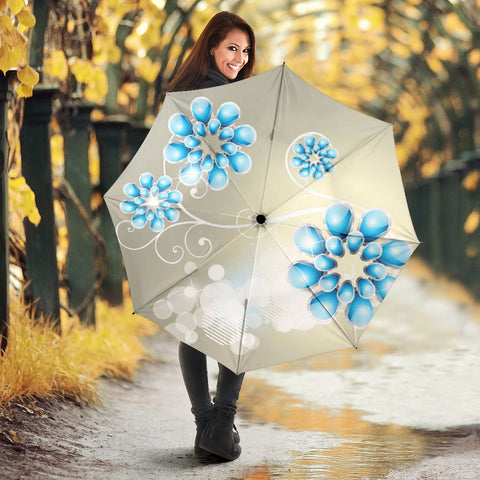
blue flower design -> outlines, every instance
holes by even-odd
[[[132,214],[131,223],[134,228],[141,229],[148,223],[152,231],[159,232],[165,227],[165,221],[175,222],[178,218],[180,213],[173,207],[182,201],[182,194],[177,190],[170,190],[172,183],[172,179],[168,176],[162,176],[155,183],[153,175],[147,172],[142,174],[139,178],[139,187],[134,183],[129,183],[124,186],[123,191],[130,199],[120,202],[120,208],[123,213]]]
[[[324,218],[328,236],[324,236],[315,225],[304,225],[297,229],[294,240],[296,247],[303,253],[313,257],[312,262],[300,261],[291,266],[288,273],[290,282],[295,288],[304,289],[321,288],[310,300],[310,310],[314,316],[320,320],[330,320],[339,310],[344,309],[346,317],[355,327],[365,328],[374,315],[374,300],[382,302],[395,279],[399,269],[404,266],[413,251],[409,243],[399,240],[388,240],[384,238],[390,227],[390,217],[383,209],[371,209],[361,218],[358,230],[353,229],[355,218],[353,211],[347,203],[335,203],[328,208]],[[363,267],[363,271],[357,273],[355,282],[349,279],[343,280],[338,272],[339,260],[347,254],[357,256]]]
[[[205,174],[208,183],[213,190],[223,190],[228,184],[228,168],[239,174],[247,173],[252,166],[251,157],[240,149],[252,145],[256,140],[256,132],[254,128],[248,125],[235,126],[235,122],[240,118],[240,109],[238,105],[232,102],[225,102],[219,108],[216,115],[213,115],[213,106],[211,101],[205,97],[197,97],[191,102],[190,109],[193,116],[191,120],[181,113],[172,114],[168,123],[169,131],[180,138],[167,144],[164,150],[164,157],[168,162],[173,163],[186,162],[180,171],[179,178],[184,185],[195,186]]]
[[[311,175],[314,180],[320,180],[325,174],[333,171],[335,167],[333,160],[337,158],[338,154],[337,150],[331,146],[330,141],[324,136],[320,134],[317,140],[313,134],[305,134],[303,141],[298,141],[293,145],[292,149],[295,155],[291,160],[291,165],[296,168],[299,168],[299,175],[303,178],[307,178]]]

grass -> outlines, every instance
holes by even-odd
[[[53,331],[43,319],[35,320],[28,314],[28,310],[17,300],[12,298],[10,310],[9,341],[5,353],[0,359],[0,408],[9,406],[12,402],[22,402],[34,399],[59,398],[69,398],[80,404],[98,403],[97,383],[99,378],[103,376],[130,380],[141,359],[145,358],[146,353],[139,337],[154,333],[157,328],[153,323],[136,315],[131,314],[132,308],[128,301],[124,307],[113,308],[102,302],[97,302],[96,309],[97,324],[95,328],[88,328],[74,319],[62,318],[62,335]]]

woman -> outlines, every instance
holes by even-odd
[[[208,382],[206,355],[180,341],[179,354],[181,370],[191,403],[197,429],[195,441],[195,454],[201,458],[213,454],[225,460],[233,460],[239,457],[241,452],[239,435],[234,425],[234,416],[244,374],[237,375],[220,364],[216,392],[212,405]],[[252,76],[255,60],[255,37],[252,29],[245,21],[235,14],[227,12],[220,12],[211,19],[194,45],[189,55],[165,90],[165,92],[190,90],[227,84]]]

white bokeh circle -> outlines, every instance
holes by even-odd
[[[168,300],[164,299],[159,299],[161,300],[156,301],[153,306],[153,312],[156,318],[163,320],[169,319],[173,312],[173,308],[171,304]]]
[[[223,266],[218,264],[212,264],[208,270],[208,274],[209,278],[213,281],[220,281],[224,278],[225,274],[225,270]]]
[[[248,312],[247,317],[248,328],[251,329],[255,329],[261,326],[263,322],[262,315],[258,312]]]
[[[189,298],[195,298],[197,292],[195,288],[191,286],[188,286],[184,288],[184,295]]]
[[[247,332],[242,335],[241,344],[238,340],[230,345],[230,348],[233,353],[242,355],[251,350],[253,350],[259,347],[260,343],[259,339],[254,335]]]
[[[195,296],[191,296],[185,295],[185,290],[192,287],[176,287],[171,290],[167,295],[167,299],[172,307],[173,312],[179,314],[187,312],[190,312],[195,304]]]

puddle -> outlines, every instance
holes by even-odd
[[[296,398],[258,378],[251,378],[245,383],[242,393],[242,404],[249,406],[242,408],[241,415],[247,422],[275,424],[290,431],[323,432],[340,440],[339,445],[333,448],[313,448],[309,442],[309,449],[303,449],[301,443],[296,442],[290,451],[290,458],[286,458],[284,465],[263,467],[245,477],[245,480],[280,479],[301,480],[299,479],[352,480],[375,479],[385,475],[392,470],[408,467],[426,458],[444,454],[446,451],[463,450],[468,447],[468,442],[477,445],[479,434],[471,427],[449,429],[438,431],[411,428],[392,424],[386,425],[372,423],[362,419],[364,412],[345,408],[339,409],[325,407],[320,409],[305,406],[301,400]]]

